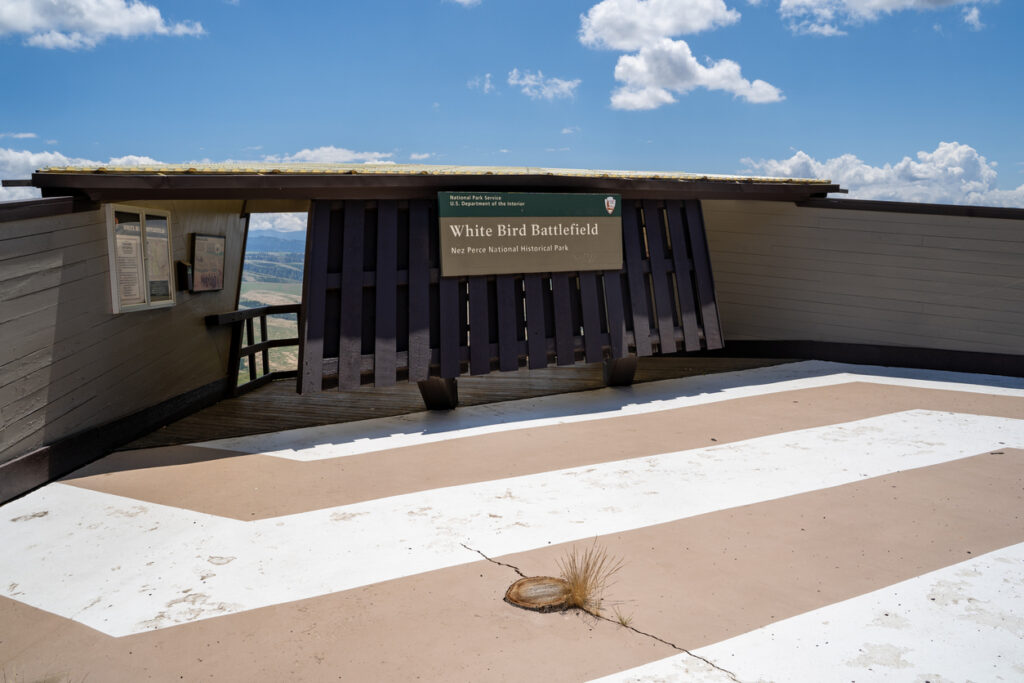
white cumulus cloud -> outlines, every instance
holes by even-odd
[[[965,8],[963,11],[963,21],[975,31],[980,31],[984,26],[980,19],[980,12],[979,8],[975,6],[976,7]]]
[[[800,150],[788,159],[764,160],[742,159],[749,172],[779,177],[828,178],[850,190],[850,198],[948,204],[1024,207],[1024,184],[1012,190],[1002,190],[997,187],[998,174],[995,165],[970,146],[956,142],[941,142],[933,152],[919,151],[914,158],[906,157],[894,163],[873,167],[852,154],[846,154],[821,162]]]
[[[91,48],[110,37],[127,38],[150,35],[191,36],[202,35],[204,30],[200,23],[192,21],[168,23],[156,7],[137,0],[3,0],[0,4],[0,35],[23,35],[26,45],[51,49],[73,49]]]
[[[697,88],[725,91],[753,103],[777,102],[785,98],[778,88],[760,79],[752,81],[743,78],[739,64],[727,59],[712,61],[702,64],[696,59],[685,41],[663,38],[651,45],[641,48],[637,54],[620,56],[614,72],[615,78],[624,84],[611,95],[612,108],[631,110],[653,109],[675,101],[673,94],[685,94]]]
[[[841,27],[847,25],[856,25],[875,20],[882,15],[907,10],[933,10],[960,5],[974,6],[980,3],[991,2],[998,2],[998,0],[780,0],[779,12],[794,32],[824,35],[840,35],[846,33]],[[971,18],[978,20],[979,16],[975,6],[973,14],[970,9],[965,11],[965,21],[971,25]]]
[[[580,40],[586,46],[627,51],[639,49],[653,39],[696,33],[735,23],[740,19],[740,12],[727,8],[723,0],[602,0],[581,17]]]
[[[17,179],[29,179],[36,170],[48,167],[73,166],[128,166],[153,165],[161,163],[149,157],[133,155],[112,158],[106,162],[68,156],[56,151],[35,152],[5,148],[0,148],[0,179],[12,180]],[[22,187],[6,188],[0,187],[0,201],[40,198],[39,189]]]
[[[533,72],[528,70],[521,72],[515,67],[508,75],[508,85],[519,86],[522,92],[533,99],[541,99],[552,100],[562,98],[572,98],[575,94],[576,89],[582,81],[578,79],[568,80],[552,77],[547,79],[541,71]]]
[[[263,157],[263,161],[271,163],[351,163],[355,162],[374,163],[386,163],[393,154],[380,152],[360,152],[332,146],[324,146],[313,149],[304,149],[294,154],[288,155],[267,155]]]
[[[779,88],[763,80],[750,81],[742,76],[740,64],[728,59],[699,61],[693,56],[688,42],[674,37],[715,29],[735,23],[740,19],[740,13],[726,6],[724,0],[602,0],[581,17],[580,40],[586,46],[636,52],[620,56],[613,75],[622,84],[611,95],[611,107],[622,110],[649,110],[676,102],[676,95],[683,95],[697,88],[726,91],[737,97],[756,103],[776,102],[784,99]]]
[[[249,226],[250,232],[255,231],[273,230],[284,232],[292,232],[305,231],[307,227],[307,213],[256,213],[251,215]]]

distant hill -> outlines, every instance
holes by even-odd
[[[283,283],[301,283],[302,279],[305,248],[305,231],[296,231],[257,230],[250,232],[247,239],[242,278],[244,282]]]
[[[273,252],[259,252],[247,250],[243,267],[243,282],[264,282],[271,283],[302,282],[303,272],[304,253],[299,253],[279,251]]]
[[[266,253],[294,253],[303,254],[305,250],[305,232],[289,232],[270,230],[251,231],[247,239],[246,248],[247,254],[259,252]]]

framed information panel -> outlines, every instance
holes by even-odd
[[[112,309],[115,313],[174,305],[174,287],[171,264],[171,237],[170,216],[169,212],[119,205],[107,205],[108,244]]]
[[[193,292],[214,291],[223,289],[224,283],[225,251],[226,237],[200,234],[193,234],[192,238]]]

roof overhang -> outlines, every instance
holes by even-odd
[[[846,191],[827,180],[644,172],[502,167],[440,166],[385,164],[249,166],[220,164],[203,166],[93,167],[47,168],[32,174],[31,184],[41,190],[44,196],[76,196],[99,202],[169,199],[376,199],[427,197],[444,190],[563,191],[585,191],[618,193],[630,198],[741,199],[800,201]]]

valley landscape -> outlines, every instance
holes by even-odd
[[[264,306],[295,304],[301,303],[302,282],[305,242],[305,233],[263,230],[251,232],[247,241],[238,308],[252,308]],[[283,314],[268,317],[268,339],[278,339],[297,336],[297,314]],[[298,360],[298,347],[283,347],[269,350],[271,371],[296,369]],[[247,361],[242,359],[241,377],[247,377]]]

